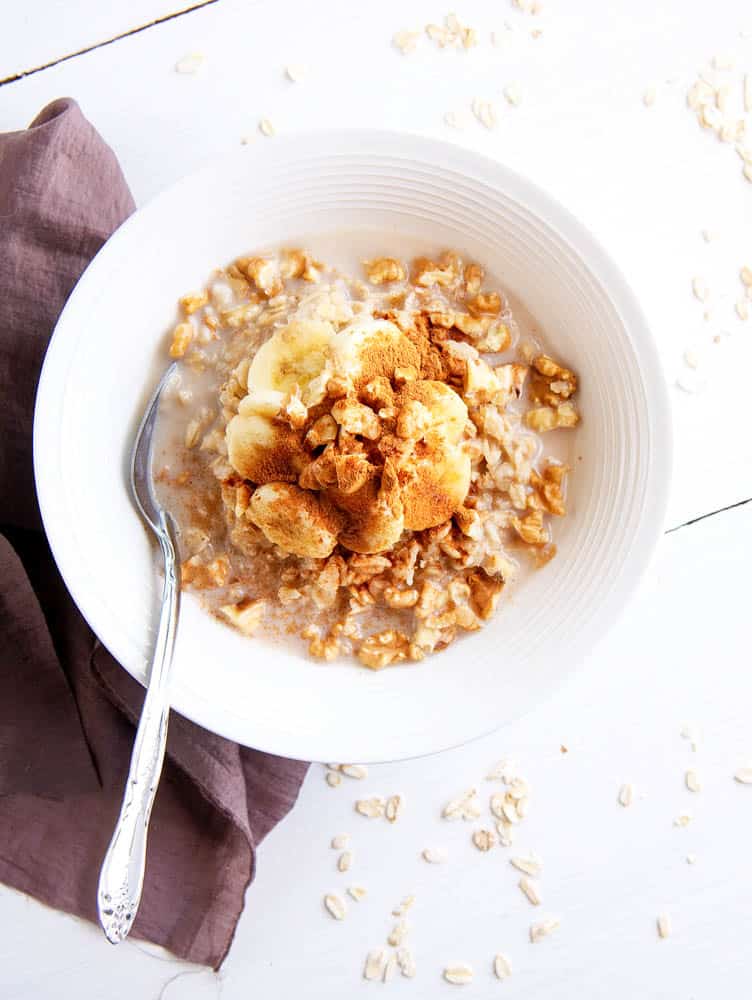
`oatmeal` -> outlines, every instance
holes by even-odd
[[[541,567],[555,555],[551,523],[565,515],[566,466],[547,448],[552,432],[577,426],[577,374],[521,336],[504,293],[486,286],[483,267],[449,252],[407,260],[388,255],[363,260],[363,277],[348,277],[299,248],[241,258],[212,275],[206,289],[183,296],[167,350],[179,365],[160,412],[161,451],[156,474],[160,496],[179,524],[183,583],[214,614],[246,635],[274,634],[305,642],[311,656],[328,662],[350,653],[371,670],[426,657],[487,622],[523,564]]]

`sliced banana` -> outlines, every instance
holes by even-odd
[[[258,487],[252,495],[248,510],[249,519],[260,528],[268,540],[276,544],[286,551],[303,558],[324,558],[330,555],[337,542],[338,519],[334,513],[320,501],[318,495],[285,482],[272,482]]]
[[[380,483],[372,479],[353,494],[334,489],[329,490],[329,496],[338,507],[349,515],[339,535],[341,544],[352,551],[363,554],[372,554],[388,550],[398,541],[404,529],[404,510],[398,480],[391,462],[387,459]]]
[[[409,401],[417,401],[425,406],[433,418],[430,430],[436,433],[444,441],[455,443],[461,440],[468,418],[467,406],[458,394],[449,386],[442,382],[430,380],[418,380],[404,385],[397,396],[395,405],[399,410]]]
[[[334,328],[330,323],[316,320],[294,320],[285,327],[277,331],[256,353],[249,369],[247,382],[249,394],[270,390],[285,393],[291,392],[296,385],[303,391],[310,382],[322,373],[329,359],[331,346],[335,337]]]
[[[459,445],[447,444],[441,447],[432,449],[428,455],[418,459],[415,469],[415,478],[402,487],[402,499],[404,507],[404,527],[411,530],[423,530],[444,523],[463,503],[469,490],[471,478],[471,459]]]
[[[393,377],[396,368],[413,367],[417,372],[420,368],[420,354],[416,346],[390,321],[381,319],[360,318],[347,325],[334,338],[332,349],[335,370],[340,374],[351,378],[355,386],[379,376]]]
[[[285,393],[272,389],[262,389],[252,388],[240,402],[238,408],[238,412],[241,416],[245,416],[254,414],[271,418],[279,414],[285,400]]]
[[[298,435],[286,425],[276,423],[267,417],[252,413],[234,416],[227,426],[226,435],[229,462],[239,475],[258,485],[277,481],[294,482],[308,460]]]

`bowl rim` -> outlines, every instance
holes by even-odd
[[[492,157],[453,142],[407,131],[354,128],[323,130],[301,130],[274,138],[274,144],[259,144],[217,156],[150,198],[116,229],[86,267],[64,304],[46,350],[36,394],[33,427],[33,462],[37,496],[45,532],[55,561],[70,595],[94,633],[126,671],[143,685],[143,679],[120,659],[100,633],[96,613],[88,609],[85,588],[66,556],[65,527],[55,501],[55,479],[43,456],[44,444],[58,420],[64,385],[55,384],[56,370],[72,347],[73,339],[65,333],[68,316],[96,282],[110,252],[165,201],[204,176],[221,172],[223,164],[245,160],[249,168],[271,148],[317,145],[323,157],[344,143],[359,151],[376,143],[384,146],[384,155],[396,156],[400,144],[409,145],[418,162],[439,162],[461,172],[475,171],[517,205],[523,205],[566,241],[621,316],[637,356],[640,373],[646,385],[650,430],[655,442],[645,484],[646,505],[652,516],[639,524],[617,585],[577,637],[578,658],[547,689],[519,706],[515,719],[547,701],[579,671],[582,661],[610,631],[643,580],[664,529],[673,464],[673,428],[667,384],[661,359],[643,310],[630,285],[607,251],[576,216],[536,183]],[[301,743],[289,738],[249,743],[231,713],[195,696],[193,690],[174,683],[171,700],[172,708],[197,724],[231,740],[277,755],[299,759],[312,759],[305,737]],[[430,745],[388,758],[353,752],[349,759],[371,762],[421,757],[462,745],[501,729],[508,719],[458,740],[435,737]],[[333,759],[323,742],[314,759]]]

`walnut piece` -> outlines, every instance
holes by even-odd
[[[381,423],[375,412],[369,407],[352,399],[339,399],[332,408],[331,413],[336,422],[350,434],[362,436],[370,440],[377,440],[381,433]]]
[[[533,358],[529,381],[528,390],[531,401],[538,404],[543,404],[554,407],[567,400],[577,391],[577,378],[573,372],[563,367],[547,355],[539,355]]]
[[[207,290],[199,293],[191,293],[184,296],[178,301],[185,315],[189,316],[208,303],[208,295]]]
[[[174,359],[182,358],[185,354],[194,336],[194,326],[189,322],[182,322],[176,325],[172,333],[171,344],[169,350],[170,357]]]
[[[364,269],[369,282],[375,285],[381,285],[387,283],[404,280],[406,276],[406,270],[402,263],[395,258],[389,257],[379,257],[371,260],[367,260],[363,262]]]
[[[397,662],[403,661],[408,658],[410,643],[405,634],[393,629],[388,629],[370,636],[364,640],[357,652],[358,659],[366,666],[374,670],[378,670]]]
[[[534,510],[528,513],[522,518],[514,517],[511,522],[512,526],[522,541],[529,545],[536,546],[542,546],[548,543],[549,539],[548,535],[543,523],[543,512],[540,510]]]
[[[234,605],[225,605],[220,608],[221,613],[240,631],[247,636],[253,635],[261,623],[266,607],[266,602],[262,600],[246,600]]]
[[[555,408],[548,406],[533,408],[525,413],[525,422],[528,427],[536,432],[541,433],[561,428],[573,428],[579,423],[579,415],[572,402],[564,402]]]
[[[496,607],[504,585],[504,580],[498,577],[494,578],[489,576],[482,570],[471,572],[466,578],[470,589],[470,599],[472,607],[481,618],[485,620],[491,617]]]
[[[533,509],[542,509],[555,516],[564,516],[566,512],[563,494],[564,481],[569,468],[565,465],[549,462],[541,475],[534,470],[530,474],[529,484],[532,488],[533,492],[527,496],[527,506]]]

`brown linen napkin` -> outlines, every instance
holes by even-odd
[[[114,155],[72,100],[62,99],[47,106],[27,130],[0,136],[0,880],[53,906],[95,921],[98,872],[119,808],[143,691],[98,643],[66,591],[42,532],[32,473],[33,404],[40,367],[56,317],[87,262],[135,207]],[[180,957],[217,968],[226,956],[254,869],[256,846],[294,804],[308,765],[250,750],[213,735],[173,712],[164,771],[152,818],[144,894],[133,934],[164,946]]]

